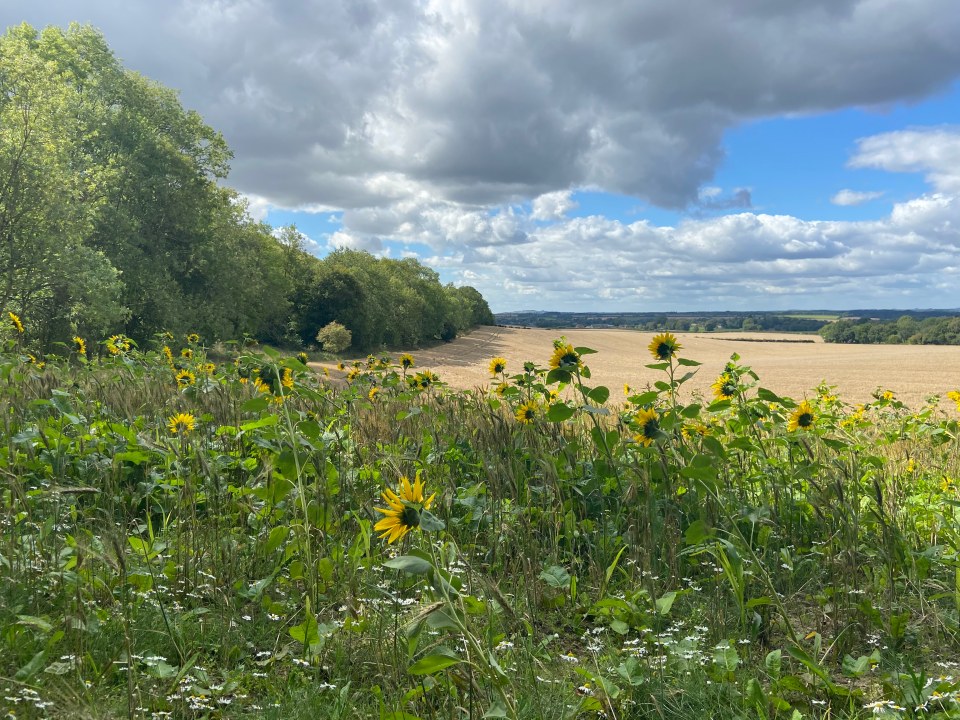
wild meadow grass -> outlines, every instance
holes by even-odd
[[[824,384],[798,400],[776,395],[735,355],[724,369],[699,367],[667,332],[636,352],[663,376],[652,387],[612,389],[590,384],[590,350],[557,340],[548,368],[490,359],[490,391],[453,392],[412,357],[375,356],[327,375],[313,372],[299,358],[243,347],[214,359],[195,336],[142,349],[118,335],[97,346],[81,339],[55,359],[27,354],[14,331],[0,359],[0,712],[11,718],[644,718],[960,718],[960,522],[957,393],[910,409],[881,388],[871,403],[852,407]],[[717,373],[711,397],[689,397],[683,387],[695,371]]]

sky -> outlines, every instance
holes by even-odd
[[[27,22],[38,28],[77,21],[97,27],[125,66],[179,91],[182,103],[223,134],[235,155],[227,182],[247,199],[251,215],[275,226],[296,224],[317,256],[345,246],[392,258],[415,257],[439,272],[444,282],[477,287],[495,310],[646,311],[901,308],[960,308],[960,13],[952,0],[252,0],[4,0],[0,7],[2,27]]]

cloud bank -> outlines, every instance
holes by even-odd
[[[953,0],[814,0],[771,3],[764,0],[685,0],[673,3],[640,3],[630,0],[584,3],[577,0],[360,0],[318,3],[302,0],[175,0],[166,3],[54,0],[7,0],[0,11],[2,23],[88,21],[99,27],[126,64],[182,91],[184,101],[224,133],[236,154],[231,182],[243,192],[265,197],[278,206],[364,207],[384,200],[397,186],[380,182],[384,175],[397,175],[408,190],[466,204],[496,204],[576,187],[592,186],[631,195],[666,208],[692,204],[723,158],[720,142],[724,130],[748,119],[918,99],[946,86],[960,74],[960,17]]]
[[[683,220],[675,227],[654,225],[644,219],[630,223],[602,216],[567,217],[554,210],[574,203],[567,193],[545,195],[524,206],[469,210],[449,201],[404,206],[357,224],[366,230],[345,229],[332,245],[360,247],[387,237],[430,247],[434,253],[428,262],[487,294],[496,309],[552,308],[576,311],[609,307],[637,309],[776,309],[842,307],[960,307],[960,193],[942,191],[960,186],[960,162],[952,166],[941,151],[960,140],[960,133],[937,129],[863,139],[852,162],[896,171],[906,164],[931,178],[936,192],[893,205],[888,216],[868,221],[810,221],[791,216],[749,212]]]
[[[717,193],[708,187],[723,159],[722,134],[746,121],[919,100],[947,88],[960,74],[960,17],[953,0],[681,0],[677,2],[546,0],[284,0],[173,0],[163,3],[104,0],[7,0],[0,8],[0,22],[41,25],[81,21],[98,26],[126,65],[181,91],[183,102],[223,132],[236,155],[229,183],[255,200],[251,208],[262,215],[268,207],[343,211],[343,227],[328,243],[385,252],[395,242],[430,251],[425,259],[489,295],[499,310],[520,307],[755,307],[767,302],[786,306],[849,305],[958,303],[952,293],[957,265],[960,135],[953,128],[916,128],[862,139],[850,167],[924,173],[934,192],[894,206],[888,217],[870,222],[813,221],[758,211],[747,188]],[[619,193],[662,208],[686,208],[692,216],[671,228],[598,216],[575,217],[578,187]],[[868,194],[846,190],[833,197],[838,204],[865,202]]]

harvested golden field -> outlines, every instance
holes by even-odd
[[[917,409],[927,397],[960,387],[960,346],[837,345],[823,343],[818,336],[736,332],[729,334],[676,333],[683,357],[703,362],[696,376],[684,386],[690,392],[698,390],[709,395],[710,387],[733,352],[741,355],[741,364],[752,367],[760,377],[760,385],[780,394],[796,398],[811,395],[821,380],[836,386],[841,398],[850,403],[867,402],[878,387],[894,391],[897,398]],[[545,366],[552,352],[552,340],[562,334],[575,346],[588,346],[599,352],[586,358],[593,375],[590,385],[608,385],[614,398],[620,397],[625,382],[637,390],[665,376],[643,366],[653,361],[646,348],[655,333],[626,330],[558,330],[482,327],[452,342],[428,350],[412,351],[418,368],[432,369],[451,387],[467,389],[489,385],[488,363],[492,357],[501,356],[508,360],[508,373],[519,370],[526,359]],[[768,342],[775,339],[795,342]]]

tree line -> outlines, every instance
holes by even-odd
[[[882,320],[874,318],[842,319],[825,326],[819,331],[825,342],[856,344],[915,344],[956,345],[960,344],[960,316],[918,317],[904,315],[895,320]]]
[[[555,329],[575,327],[595,328],[618,327],[647,331],[709,332],[731,330],[793,332],[815,332],[825,325],[826,321],[812,317],[765,312],[747,313],[731,311],[677,313],[631,312],[550,312],[522,312],[500,313],[496,316],[499,323],[507,325],[516,325]]]
[[[442,286],[436,273],[412,259],[396,261],[344,249],[319,260],[304,249],[303,237],[292,227],[279,230],[252,219],[238,193],[220,183],[228,174],[231,153],[221,134],[205,124],[197,113],[183,108],[175,92],[123,67],[98,31],[85,25],[37,30],[25,24],[8,29],[0,39],[0,309],[24,318],[29,343],[44,351],[77,335],[94,338],[121,332],[142,343],[162,332],[199,333],[209,340],[249,337],[282,344],[310,345],[322,326],[337,319],[351,330],[355,351],[391,345],[417,345],[450,338],[474,325],[494,322],[486,302],[474,288]]]

